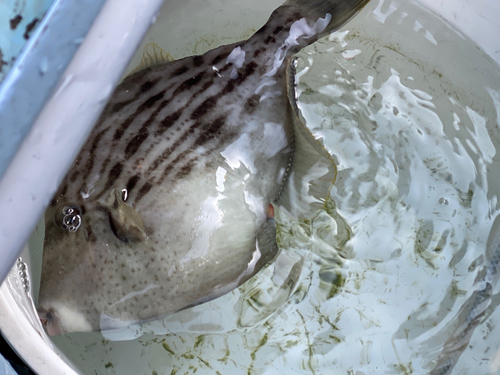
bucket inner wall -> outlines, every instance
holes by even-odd
[[[43,222],[38,226],[20,260],[1,288],[2,309],[12,303],[24,317],[7,338],[15,349],[23,356],[23,345],[36,331],[45,352],[59,355],[77,374],[181,373],[320,373],[333,365],[350,372],[356,369],[386,373],[427,373],[436,367],[447,339],[456,328],[457,316],[470,295],[480,268],[487,265],[486,243],[498,212],[499,168],[495,150],[499,147],[500,97],[499,44],[485,35],[498,35],[500,8],[492,2],[424,4],[407,1],[373,1],[354,19],[341,30],[299,53],[297,88],[305,121],[339,164],[338,187],[332,192],[333,208],[317,214],[312,223],[301,223],[281,215],[282,232],[279,242],[286,253],[303,258],[306,262],[291,296],[274,307],[272,313],[259,315],[247,324],[236,323],[235,308],[252,291],[263,290],[276,271],[275,264],[229,295],[154,323],[116,334],[80,333],[49,338],[43,331],[33,307],[38,295],[43,237]],[[281,1],[167,1],[126,71],[134,71],[153,42],[174,59],[200,54],[217,47],[246,39],[262,26]],[[497,373],[500,369],[496,328],[499,318],[496,286],[484,318],[473,332],[470,344],[455,364],[454,373]],[[427,130],[426,140],[443,153],[421,157],[430,180],[410,178],[417,162],[397,163],[410,148],[392,152],[398,143],[383,142],[378,130],[368,130],[361,120],[388,129],[386,139],[390,139],[392,130],[401,144],[410,137],[403,129]],[[369,185],[351,160],[391,159],[394,172],[381,163],[372,178],[378,185]],[[350,186],[361,197],[377,198],[375,202],[350,206],[344,190]],[[408,106],[410,94],[424,110],[418,116],[430,116],[417,121]],[[356,108],[361,104],[360,116],[327,108]],[[55,362],[51,374],[74,371]],[[471,26],[486,13],[488,22],[480,23],[485,32]],[[24,274],[29,273],[29,295],[25,294]],[[399,119],[409,113],[411,118],[403,128]],[[473,360],[478,354],[486,358],[480,365]],[[346,145],[345,138],[366,140]],[[449,142],[449,158],[445,147],[435,142]],[[363,192],[368,185],[380,195]],[[350,98],[343,94],[349,89],[357,94]],[[365,154],[360,144],[372,145]],[[388,343],[386,347],[376,337],[383,337]],[[391,99],[388,89],[398,90]]]

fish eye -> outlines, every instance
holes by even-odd
[[[56,216],[55,219],[56,223],[64,229],[72,233],[76,232],[81,225],[82,221],[82,216],[81,218],[82,213],[80,208],[76,206],[72,205],[70,206],[65,206],[60,209],[56,212]]]

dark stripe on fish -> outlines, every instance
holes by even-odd
[[[159,78],[158,78],[154,80],[149,80],[143,84],[141,85],[139,90],[131,99],[119,102],[114,104],[111,108],[110,112],[112,113],[117,112],[121,110],[126,106],[132,103],[135,103],[138,98],[144,93],[148,91],[155,86],[162,80],[160,76]],[[145,75],[146,71],[146,70],[136,73],[137,76],[141,75]]]
[[[274,37],[270,36],[268,36],[264,41],[265,44],[275,43],[276,41],[276,39]]]
[[[116,103],[113,105],[110,112],[117,112],[121,110],[126,106],[130,104],[135,102],[136,98],[134,96],[134,98]]]
[[[102,145],[110,149],[101,167],[101,176],[105,175],[109,164],[113,159],[109,156],[123,153],[123,163],[134,163],[137,168],[146,167],[145,175],[151,177],[142,185],[140,176],[128,169],[127,190],[137,189],[136,202],[146,196],[153,186],[160,183],[173,173],[180,178],[193,168],[200,155],[197,154],[190,159],[188,154],[196,148],[211,141],[210,150],[215,143],[220,144],[233,132],[225,127],[227,114],[221,114],[217,108],[222,98],[228,95],[259,70],[256,61],[249,61],[241,68],[237,70],[238,78],[228,80],[223,88],[217,85],[217,76],[206,70],[194,70],[192,66],[202,66],[205,59],[202,55],[188,60],[171,72],[170,76],[176,80],[170,87],[161,86],[164,79],[163,73],[158,77],[147,81],[147,72],[158,68],[145,69],[146,73],[136,73],[136,85],[130,85],[130,94],[135,98],[117,103],[111,106],[111,114],[116,110],[121,110],[129,104],[133,106],[130,112],[110,136],[113,143]],[[83,180],[87,180],[94,166],[94,161],[103,137],[110,128],[98,132],[92,143]],[[99,199],[116,181],[122,172],[123,167],[122,163],[117,163],[109,170],[104,188],[94,194],[93,199]],[[241,109],[243,113],[252,114],[258,106],[260,96],[255,94],[248,98]],[[175,134],[173,130],[165,139],[168,143],[158,156],[156,148],[161,141],[154,138],[162,135],[174,125],[180,133]],[[140,155],[157,155],[150,164],[144,158],[132,159],[146,143],[148,147]],[[232,63],[227,63],[219,67],[218,74],[228,72],[235,67]],[[249,54],[260,54],[266,52],[267,46],[245,51]],[[213,65],[221,63],[227,58],[227,54],[215,56],[212,60]],[[272,27],[274,34],[279,34],[290,27]],[[218,86],[220,91],[208,97],[207,91]],[[161,176],[152,174],[166,162]],[[162,110],[168,106],[169,112],[164,118],[159,118]],[[128,129],[132,129],[125,143],[121,140]],[[265,40],[269,43],[275,43],[276,39],[271,36]],[[214,115],[216,111],[218,117],[212,121],[206,119]],[[202,94],[201,104],[195,100]],[[157,92],[145,98],[153,89]],[[182,94],[189,92],[189,98]],[[182,145],[182,152],[177,151]],[[215,135],[219,136],[214,142]],[[148,116],[144,122],[144,115]],[[154,124],[155,129],[150,128]]]
[[[192,59],[193,63],[195,67],[198,67],[204,64],[204,60],[203,56],[194,56]]]
[[[136,197],[135,201],[136,203],[142,199],[151,189],[153,187],[152,183],[148,182],[147,181],[139,191]]]
[[[125,158],[128,159],[134,155],[142,144],[148,137],[150,132],[146,129],[144,129],[127,144],[125,151]]]
[[[185,108],[184,107],[179,109],[175,112],[171,114],[166,117],[161,121],[159,129],[155,132],[155,136],[159,136],[162,134],[176,122],[180,117],[183,113]]]
[[[90,148],[89,154],[86,167],[85,166],[84,172],[82,178],[83,181],[86,181],[92,169],[93,169],[95,157],[95,152],[97,148],[99,142],[103,136],[110,128],[111,127],[108,127],[99,132],[95,137]],[[70,180],[74,180],[74,176],[76,179],[78,170],[77,168],[73,175],[70,179]]]
[[[149,167],[146,173],[148,175],[159,167],[175,150],[178,147],[186,141],[192,134],[196,128],[200,126],[200,123],[194,123],[188,130],[182,134],[178,140],[173,144],[168,146],[153,162]]]
[[[175,77],[181,75],[185,73],[189,70],[187,66],[184,65],[175,70],[170,74],[170,78]]]
[[[120,176],[123,170],[123,165],[121,162],[117,162],[111,169],[108,174],[106,183],[104,188],[97,194],[95,198],[96,200],[100,198],[116,181]]]
[[[226,116],[222,116],[213,121],[205,130],[204,128],[199,137],[195,140],[194,144],[195,148],[203,145],[214,138],[214,137],[222,128],[225,125],[227,117]]]
[[[65,195],[68,189],[68,184],[64,184],[64,185],[61,190],[60,192],[61,196]]]
[[[168,105],[169,101],[165,99],[158,107],[149,117],[142,126],[139,130],[137,135],[133,137],[131,141],[130,140],[125,149],[125,157],[128,161],[137,151],[141,145],[148,137],[150,133],[148,128],[154,121],[162,110]]]
[[[163,173],[157,184],[161,184],[165,179],[174,169],[180,162],[184,161],[187,156],[192,153],[194,149],[205,144],[215,138],[220,132],[226,123],[227,117],[225,116],[221,116],[204,128],[200,129],[201,133],[200,134],[190,147],[178,155],[173,161],[168,164]],[[190,165],[191,169],[194,163],[198,158],[198,156],[196,156],[187,162],[181,169],[182,170],[186,165]],[[212,149],[206,150],[205,153],[208,154],[212,151],[213,147]],[[184,176],[184,174],[179,175],[179,171],[178,173],[179,177]],[[219,139],[220,144],[224,139]],[[193,129],[194,131],[194,125],[190,130]]]
[[[161,81],[161,76],[160,78],[156,78],[158,79],[148,81],[140,86],[140,91],[143,93],[148,91]]]
[[[254,73],[257,67],[256,63],[253,61],[247,64],[244,71],[238,70],[238,78],[229,81],[220,93],[214,96],[208,98],[197,107],[191,114],[190,118],[194,120],[198,119],[202,116],[206,115],[209,111],[216,107],[217,103],[219,99],[233,91],[235,87],[243,83],[248,77]]]
[[[180,179],[185,177],[190,173],[194,166],[194,165],[198,159],[198,157],[195,157],[183,166],[175,176],[174,179]]]
[[[160,93],[149,98],[137,107],[136,111],[125,120],[119,128],[115,131],[113,139],[116,141],[120,139],[123,135],[126,130],[137,116],[146,109],[152,107],[156,102],[164,97],[165,91],[160,92]]]
[[[197,75],[188,79],[181,84],[174,92],[172,96],[174,96],[174,97],[179,94],[183,91],[189,89],[193,86],[199,83],[202,78],[205,74],[201,73]]]
[[[253,57],[256,58],[265,50],[263,49],[256,49],[254,52]]]
[[[211,65],[217,65],[221,60],[222,62],[223,57],[222,55],[218,55],[212,60]]]
[[[128,160],[135,155],[139,148],[153,136],[159,136],[172,126],[177,123],[194,99],[214,85],[214,78],[210,77],[197,92],[190,96],[190,101],[158,123],[158,128],[153,134],[149,128],[155,121],[163,108],[185,91],[189,91],[207,77],[204,71],[188,78],[178,85],[170,96],[160,104],[128,142],[124,150],[124,159]],[[175,153],[176,149],[187,141],[196,131],[200,134],[189,148],[175,158],[165,169],[158,183],[162,181],[174,170],[181,167],[177,174],[181,176],[186,175],[186,171],[194,166],[194,160],[184,161],[187,154],[192,151],[194,147],[200,146],[212,140],[217,133],[222,129],[225,121],[225,115],[201,128],[201,123],[196,121],[172,144],[167,147],[150,165],[146,174],[150,174]],[[198,119],[211,113],[217,105],[220,99],[230,93],[256,71],[257,64],[251,61],[238,71],[238,78],[229,80],[219,93],[206,99],[194,109],[188,117],[194,120]],[[159,93],[150,97],[137,107],[135,111],[127,117],[113,135],[114,143],[107,157],[101,166],[100,174],[104,175],[107,166],[111,160],[110,156],[117,147],[123,147],[120,143],[116,143],[139,115],[156,104],[160,99],[165,98],[167,88]],[[95,153],[102,138],[110,128],[107,128],[98,133],[92,143],[83,180],[88,178],[94,166]],[[104,189],[94,195],[94,199],[99,199],[107,189],[108,190],[121,174],[123,166],[120,162],[111,167]],[[161,79],[148,81],[136,88],[139,93],[136,98],[154,87]],[[153,180],[149,180],[140,188],[136,199],[140,201],[152,188]],[[254,95],[246,102],[245,109],[249,114],[257,107],[259,97]],[[133,189],[141,179],[135,176],[129,179],[127,191]],[[181,75],[188,71],[187,66],[182,66],[174,71],[172,75]],[[226,71],[232,64],[226,64],[220,71]],[[153,150],[155,146],[153,142],[146,154]],[[215,60],[223,60],[219,55]],[[181,162],[186,162],[182,167]]]
[[[108,165],[111,160],[111,154],[108,154],[108,155],[104,161],[99,172],[100,175],[103,175]]]
[[[184,92],[190,90],[201,81],[205,74],[204,72],[188,79],[179,85],[169,98],[161,103],[159,107],[148,119],[139,131],[139,135],[134,137],[127,146],[125,151],[127,159],[133,156],[143,142],[148,138],[146,133],[149,133],[144,129],[148,128],[151,123],[153,123],[160,111],[169,104],[174,99]],[[124,131],[128,128],[138,114],[146,107],[151,107],[157,100],[165,95],[165,90],[163,92],[149,99],[140,106],[137,109],[122,125],[115,133],[114,138],[116,140],[123,136]],[[174,123],[179,119],[182,114],[182,110],[178,110],[164,119],[160,125],[161,127],[155,132],[155,136],[160,135]],[[191,101],[197,96],[213,85],[213,80],[210,80],[196,93],[191,97]],[[184,69],[180,69],[177,71],[181,71]]]
[[[127,190],[129,194],[136,185],[140,178],[140,176],[138,175],[133,175],[129,180],[126,185],[126,190]]]
[[[251,114],[256,110],[258,103],[259,105],[260,97],[256,94],[255,94],[250,97],[246,101],[243,109],[245,113]]]
[[[205,115],[217,105],[217,98],[215,97],[209,97],[198,106],[192,113],[190,117],[193,120],[199,119],[201,117]]]
[[[275,35],[276,35],[281,32],[281,31],[285,29],[283,26],[277,26],[273,31],[272,33]]]

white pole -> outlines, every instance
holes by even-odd
[[[47,102],[8,167],[0,182],[0,281],[5,278],[50,200],[81,147],[129,61],[160,8],[163,0],[107,0],[70,64],[63,74],[53,95]]]

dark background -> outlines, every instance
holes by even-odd
[[[16,372],[20,375],[35,375],[35,373],[20,359],[0,333],[0,354],[9,362]]]

